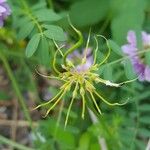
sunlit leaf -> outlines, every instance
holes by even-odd
[[[85,134],[82,134],[81,138],[80,136],[79,146],[78,150],[85,150],[89,149],[90,139],[90,135],[87,133],[83,133]]]

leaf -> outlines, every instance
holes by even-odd
[[[47,68],[50,64],[50,58],[49,47],[48,42],[46,38],[47,37],[42,36],[44,37],[41,37],[41,38],[38,49],[38,54],[39,60],[41,64],[47,66]]]
[[[98,142],[97,144],[96,140],[95,142],[92,142],[90,146],[90,150],[100,150],[100,146]]]
[[[103,19],[106,15],[109,8],[109,1],[103,0],[84,0],[82,1],[78,1],[71,6],[70,15],[70,19],[71,17],[72,22],[78,26],[84,26],[93,24],[97,23]]]
[[[67,130],[67,127],[65,131],[64,128],[63,124],[59,123],[58,125],[56,121],[51,119],[52,118],[48,118],[47,120],[41,122],[40,124],[40,128],[41,134],[44,134],[46,138],[47,137],[49,139],[53,138],[57,139],[58,144],[61,148],[63,150],[68,150],[72,148],[73,150],[75,146],[75,139],[74,135]]]
[[[35,14],[40,22],[48,21],[52,22],[53,21],[57,21],[61,19],[61,17],[52,10],[50,9],[41,9],[37,11],[35,11]]]
[[[138,134],[139,132],[139,135],[145,138],[150,137],[150,130],[144,128],[140,128]]]
[[[141,139],[136,139],[135,142],[137,146],[140,150],[145,150],[146,149],[146,145],[145,145],[144,141],[140,140]]]
[[[108,80],[113,81],[113,75],[112,66],[108,65],[106,65],[103,71],[103,73],[104,79]]]
[[[138,94],[135,95],[132,99],[132,101],[138,101],[136,100],[140,101],[144,100],[150,96],[150,92],[149,91],[145,91],[145,92]]]
[[[127,60],[123,62],[126,76],[129,80],[132,79],[134,79],[136,76],[135,71],[134,73],[133,67],[130,60],[128,58]]]
[[[121,137],[121,141],[126,142],[124,143],[129,143],[132,139],[134,135],[134,132],[130,131],[127,129],[126,130],[121,128],[119,132],[119,133]],[[122,135],[123,135],[123,136],[122,137]]]
[[[27,57],[31,57],[37,49],[40,41],[40,34],[35,34],[31,39],[28,44],[26,48],[26,55]]]
[[[146,64],[150,65],[150,52],[146,52],[145,54]]]
[[[118,45],[112,40],[108,40],[110,47],[115,53],[121,56],[123,56],[123,53],[119,45]]]
[[[143,104],[139,106],[139,111],[145,112],[146,111],[150,111],[150,105],[148,104]]]
[[[46,6],[46,2],[44,1],[42,1],[36,4],[32,7],[32,10],[38,10],[39,9],[47,7]]]
[[[23,28],[21,27],[26,24],[31,20],[27,17],[18,17],[20,18],[17,17],[15,21],[15,23],[13,23],[16,28]]]
[[[150,117],[148,116],[142,116],[139,120],[141,123],[150,125]]]
[[[28,22],[28,23],[23,25],[20,30],[17,37],[19,38],[17,39],[25,39],[32,31],[34,27],[34,24],[32,22]]]
[[[78,150],[88,150],[89,149],[90,139],[90,135],[87,133],[83,133],[85,134],[82,134],[81,138],[80,136],[79,146]]]
[[[144,19],[145,13],[144,15],[145,5],[145,1],[137,0],[125,0],[127,1],[113,0],[111,6],[117,5],[116,6],[120,6],[118,7],[112,7],[112,14],[114,14],[114,16],[111,23],[111,27],[113,38],[117,43],[122,44],[126,41],[127,32],[130,30],[141,31]],[[114,3],[116,4],[113,4]],[[119,2],[119,5],[118,4]]]
[[[45,36],[48,38],[53,39],[57,41],[65,41],[66,39],[66,37],[64,33],[62,28],[58,26],[50,25],[44,25],[45,28],[49,30],[44,31]]]

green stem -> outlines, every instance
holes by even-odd
[[[32,14],[30,8],[29,9],[28,5],[25,0],[21,0],[22,6],[23,4],[24,10],[22,12],[28,16],[30,20],[31,19],[32,20],[35,25],[36,25],[38,29],[42,36],[43,34],[43,30],[40,24],[37,20]]]
[[[4,137],[1,135],[0,136],[0,143],[7,144],[15,148],[22,150],[34,150],[34,149],[26,147],[23,145],[17,143]]]
[[[59,75],[60,73],[58,69],[56,67],[56,61],[57,57],[56,59],[58,51],[59,50],[57,50],[54,55],[53,63],[52,64],[54,72]]]
[[[37,27],[41,35],[43,35],[43,30],[41,26],[37,20],[30,12],[26,12],[27,16],[32,20]]]
[[[82,45],[83,41],[83,37],[82,33],[73,26],[69,18],[68,17],[69,23],[70,25],[73,30],[77,33],[79,40],[78,39],[77,43],[75,43],[72,47],[68,49],[64,55],[64,59],[63,59],[65,66],[67,63],[67,56],[75,50]]]
[[[54,8],[53,5],[53,4],[52,0],[47,0],[48,7],[52,9]]]
[[[18,97],[18,100],[21,105],[22,108],[26,119],[28,120],[31,128],[34,133],[35,133],[34,129],[32,125],[32,120],[30,116],[30,114],[27,107],[25,103],[25,101],[21,93],[17,82],[14,76],[13,77],[13,73],[5,56],[5,54],[4,56],[1,50],[0,53],[0,58],[2,61],[9,77],[12,83],[13,88],[15,92]]]
[[[126,60],[130,58],[130,56],[126,56],[124,57],[111,62],[104,65],[102,66],[108,65],[112,65],[116,63],[118,63],[124,60]],[[139,51],[135,54],[137,55],[145,53],[150,52],[150,49],[146,49],[146,50]]]

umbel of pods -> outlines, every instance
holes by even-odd
[[[104,36],[100,35],[98,35],[94,36],[96,47],[94,50],[94,59],[92,65],[86,68],[78,70],[77,66],[76,66],[67,58],[69,54],[70,54],[83,44],[83,37],[81,32],[74,27],[69,20],[70,25],[73,30],[75,31],[78,36],[79,40],[70,48],[63,54],[61,50],[62,46],[61,49],[54,40],[54,43],[57,49],[54,56],[53,63],[53,68],[56,74],[56,76],[51,75],[47,76],[42,74],[37,71],[38,74],[44,77],[51,79],[55,79],[59,80],[63,82],[63,84],[60,88],[60,90],[56,96],[55,96],[47,102],[41,104],[34,108],[35,109],[46,106],[50,106],[49,105],[51,102],[52,104],[45,114],[45,118],[49,113],[61,100],[65,95],[67,92],[71,92],[72,94],[65,121],[65,128],[67,124],[70,112],[72,106],[75,99],[80,95],[80,96],[82,100],[82,113],[81,115],[83,119],[85,115],[86,97],[87,94],[90,95],[90,98],[93,103],[93,104],[99,113],[100,114],[102,114],[101,110],[97,104],[95,96],[101,100],[105,103],[110,106],[115,106],[119,105],[119,106],[123,105],[127,103],[127,101],[123,103],[111,103],[99,94],[94,86],[94,84],[98,84],[99,83],[104,84],[107,86],[119,87],[126,83],[132,82],[136,80],[137,79],[129,80],[124,82],[118,83],[112,83],[111,81],[100,78],[98,74],[96,72],[100,67],[102,65],[107,61],[111,52],[108,41],[107,40]],[[106,42],[108,49],[106,56],[100,63],[96,63],[96,60],[98,48],[98,42],[97,38],[99,37],[103,38]],[[58,52],[60,53],[63,58],[64,65],[63,63],[62,67],[65,71],[64,72],[60,72],[56,67],[56,60]],[[84,55],[81,62],[78,66],[81,65],[81,66],[85,64],[88,60],[87,59],[87,52],[89,44],[90,38],[90,31],[89,33],[88,39],[87,41],[85,50]],[[74,87],[74,90],[72,91],[71,87]]]

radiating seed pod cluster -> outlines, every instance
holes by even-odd
[[[88,59],[88,53],[91,49],[92,48],[89,48],[90,35],[90,31],[88,38],[86,46],[83,53],[81,63],[75,66],[73,63],[72,59],[70,59],[69,55],[71,55],[76,49],[82,45],[83,39],[81,32],[79,31],[70,23],[70,24],[73,29],[77,34],[79,38],[78,42],[74,45],[68,50],[67,50],[65,54],[62,53],[61,48],[57,45],[55,41],[54,42],[57,48],[57,50],[55,54],[53,63],[53,67],[57,75],[56,76],[50,75],[52,76],[47,76],[42,74],[38,72],[41,76],[46,77],[52,79],[57,79],[61,81],[63,83],[57,95],[47,102],[42,104],[38,105],[35,109],[49,105],[51,103],[53,103],[46,113],[45,116],[47,116],[52,109],[59,103],[66,94],[66,93],[71,92],[72,94],[71,100],[68,109],[65,122],[65,127],[67,124],[71,108],[75,99],[80,95],[82,102],[82,111],[81,115],[84,120],[85,113],[86,99],[86,97],[87,93],[89,95],[92,102],[95,107],[99,113],[100,114],[102,114],[101,110],[97,103],[96,98],[98,98],[108,105],[113,106],[119,105],[123,105],[127,102],[121,103],[111,103],[102,96],[96,89],[94,85],[99,83],[104,84],[107,86],[119,87],[124,84],[130,82],[134,81],[135,79],[117,84],[118,83],[112,83],[111,81],[105,80],[99,77],[99,76],[96,72],[100,67],[102,65],[105,63],[109,56],[111,51],[107,40],[104,36],[100,35],[97,35],[93,38],[95,38],[96,47],[94,50],[94,56],[90,56],[93,58]],[[105,58],[100,62],[96,64],[96,60],[98,48],[98,42],[97,38],[100,37],[107,41],[106,42],[106,43],[108,47],[108,51]],[[62,66],[65,71],[64,72],[60,72],[56,67],[56,59],[58,51],[61,54],[64,60],[64,64]],[[71,88],[72,87],[75,89],[71,90]],[[78,56],[81,54],[77,54]]]

